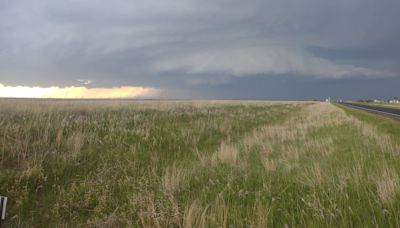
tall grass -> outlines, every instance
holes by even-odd
[[[187,227],[242,227],[291,226],[309,227],[386,226],[400,226],[400,187],[399,132],[388,127],[380,120],[377,125],[375,117],[366,117],[357,112],[350,112],[326,103],[190,101],[179,102],[79,101],[0,100],[0,194],[10,198],[6,226],[74,226]]]

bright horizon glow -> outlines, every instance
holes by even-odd
[[[160,91],[154,88],[140,87],[135,87],[127,86],[107,88],[92,88],[69,86],[71,87],[39,87],[17,86],[6,86],[0,83],[0,97],[15,98],[48,98],[71,99],[104,99],[127,98],[152,97],[158,94]]]

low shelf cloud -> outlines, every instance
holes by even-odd
[[[186,54],[173,58],[166,58],[155,65],[154,68],[160,70],[161,72],[179,70],[189,74],[194,74],[211,73],[238,76],[236,77],[266,74],[278,75],[281,74],[296,74],[309,76],[319,78],[347,78],[356,76],[369,78],[390,77],[397,75],[394,73],[371,69],[367,67],[361,67],[345,64],[339,64],[320,58],[315,57],[300,49],[290,49],[283,47],[251,47],[243,48],[231,47],[233,48],[204,50],[194,53]]]

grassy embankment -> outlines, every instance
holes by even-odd
[[[375,106],[384,107],[391,108],[395,108],[400,109],[400,104],[398,104],[392,103],[394,104],[386,103],[382,103],[366,102],[357,102],[357,103],[366,105]]]
[[[68,225],[75,226],[226,227],[252,226],[256,227],[293,225],[305,227],[337,226],[400,226],[400,128],[398,123],[350,109],[343,110],[330,104],[281,104],[234,102],[228,103],[218,102],[118,103],[78,102],[74,103],[56,102],[19,101],[18,105],[3,99],[0,111],[0,194],[10,197],[7,225],[42,226]]]

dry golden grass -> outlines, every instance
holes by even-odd
[[[316,163],[315,162],[312,166],[303,173],[303,182],[305,185],[312,186],[317,186],[321,184],[325,179],[326,181],[326,176],[322,171],[320,166]]]
[[[162,178],[162,185],[163,187],[168,193],[173,194],[183,188],[186,181],[188,177],[189,172],[187,169],[183,169],[179,167],[174,163],[172,166],[166,168],[166,169]]]
[[[385,169],[382,174],[381,176],[376,178],[377,193],[382,203],[386,204],[390,204],[393,203],[397,196],[399,195],[400,191],[400,179],[397,173],[393,170]]]
[[[227,145],[227,144],[223,142],[220,146],[220,147],[216,154],[218,159],[221,163],[231,165],[233,166],[238,165],[239,156],[239,152],[238,148],[232,145]]]
[[[199,206],[197,201],[195,201],[185,208],[185,212],[183,218],[183,227],[186,228],[206,227],[205,222],[206,224],[206,222],[205,214],[206,210],[203,210],[202,207]]]
[[[84,136],[83,134],[79,132],[75,132],[73,135],[72,134],[68,140],[68,143],[71,149],[69,150],[73,153],[71,154],[79,154],[84,144]],[[56,139],[56,144],[58,144],[58,142]]]
[[[263,165],[265,169],[265,170],[270,171],[275,171],[277,168],[277,162],[271,159],[265,158],[265,159],[262,164],[263,164]]]
[[[183,227],[187,228],[198,227],[229,227],[228,219],[230,215],[229,214],[229,206],[221,197],[217,197],[215,201],[209,205],[205,207],[201,206],[195,201],[185,208],[185,212],[183,218]],[[257,204],[255,209],[260,210],[258,213],[256,224],[266,224],[266,219],[265,219],[268,215],[269,211],[262,205]]]

